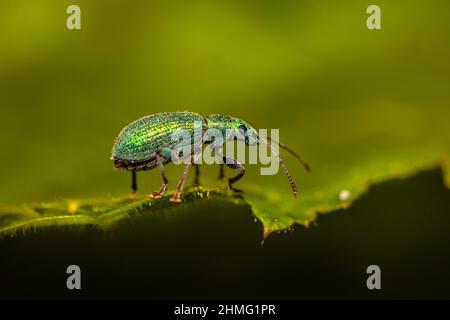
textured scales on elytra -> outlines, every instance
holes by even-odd
[[[257,131],[242,119],[221,115],[211,115],[204,117],[196,113],[188,112],[176,112],[172,113],[161,113],[142,117],[122,129],[115,141],[112,151],[112,157],[114,168],[131,171],[132,175],[132,193],[137,192],[136,171],[149,170],[159,166],[162,179],[162,185],[159,191],[153,192],[151,196],[155,198],[162,197],[167,190],[168,182],[163,166],[171,161],[172,151],[180,143],[172,140],[172,134],[180,129],[187,130],[191,137],[191,144],[202,142],[197,140],[202,138],[205,131],[213,128],[219,130],[223,136],[223,143],[237,136],[229,132],[239,132],[247,145],[254,145],[263,142],[270,146],[263,138],[258,136]],[[245,172],[244,166],[236,160],[223,155],[222,148],[216,148],[215,151],[227,166],[238,171],[237,175],[228,179],[228,187],[235,192],[243,192],[233,187],[234,183],[241,179]],[[176,191],[171,198],[172,202],[181,203],[181,195],[191,163],[187,163],[185,167],[181,178],[178,183]],[[279,155],[271,149],[272,154],[277,157],[291,185],[295,197],[298,192],[295,183]],[[310,171],[308,164],[296,153],[278,141],[271,140],[296,157],[304,166],[306,170]],[[198,165],[194,164],[196,176],[195,180],[198,185],[199,170]],[[196,126],[201,126],[202,135],[198,137],[193,133],[199,130]],[[223,164],[220,164],[220,178],[223,178]],[[204,141],[207,143],[212,141]]]

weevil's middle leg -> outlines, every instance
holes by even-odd
[[[191,165],[191,163],[187,163],[185,167],[181,178],[178,183],[177,188],[177,190],[173,195],[170,200],[171,201],[176,203],[180,203],[182,202],[181,197],[181,193],[183,189],[185,182],[187,178],[188,172]]]
[[[200,174],[199,164],[193,164],[193,165],[195,168],[195,174],[194,185],[199,186],[200,184],[199,178]]]
[[[225,179],[224,168],[224,164],[222,163],[218,166],[220,166],[219,169],[219,177],[217,177],[221,180]]]
[[[156,154],[156,158],[158,166],[159,167],[162,179],[162,185],[159,191],[155,192],[152,193],[152,197],[155,198],[160,198],[163,196],[167,189],[168,181],[165,173],[163,164],[161,158],[162,157],[158,154]]]

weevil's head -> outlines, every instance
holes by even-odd
[[[233,131],[234,129],[234,133],[239,133],[237,138],[242,137],[243,141],[248,145],[255,145],[259,143],[259,140],[258,135],[256,129],[243,120],[238,118],[231,118],[231,126]]]
[[[247,145],[255,145],[261,142],[267,145],[270,150],[272,155],[277,158],[281,166],[291,185],[294,196],[296,196],[298,191],[294,181],[283,161],[277,151],[273,150],[271,146],[273,144],[278,145],[278,147],[285,150],[295,157],[304,167],[309,173],[310,167],[301,156],[284,144],[270,137],[258,136],[257,131],[245,121],[241,119],[227,116],[217,115],[210,115],[205,118],[209,129],[218,129],[226,141],[232,139],[244,141]],[[209,139],[209,143],[214,140]]]
[[[208,128],[217,129],[222,132],[223,136],[225,140],[229,140],[233,139],[243,141],[248,145],[252,146],[258,144],[259,144],[259,140],[257,130],[250,125],[242,119],[227,116],[217,115],[211,115],[206,118],[208,124]]]

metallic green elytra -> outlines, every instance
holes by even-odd
[[[136,181],[136,171],[153,169],[156,165],[160,168],[162,179],[162,187],[158,192],[154,192],[152,196],[156,198],[160,197],[165,193],[168,183],[163,166],[171,161],[172,151],[175,146],[180,146],[179,141],[173,141],[172,136],[178,130],[182,129],[189,133],[191,144],[199,142],[208,131],[206,129],[216,129],[223,134],[223,142],[236,137],[232,132],[240,132],[243,141],[249,145],[259,144],[260,138],[256,130],[242,119],[221,115],[211,115],[204,117],[196,113],[188,112],[175,112],[173,113],[162,113],[146,116],[131,123],[122,130],[116,139],[112,151],[112,158],[115,168],[127,170],[132,172],[132,189],[133,193],[137,190]],[[235,177],[228,179],[229,188],[238,192],[242,192],[231,185],[240,179],[245,173],[245,167],[234,159],[229,158],[221,154],[221,150],[216,150],[216,154],[223,158],[225,164],[231,168],[240,171]],[[170,200],[181,203],[181,193],[191,164],[187,164],[178,185],[177,190]],[[295,196],[297,192],[295,184],[279,156],[273,153],[279,160],[291,184]],[[297,154],[281,143],[273,141],[292,154],[304,164],[305,168],[309,170],[308,165]],[[199,172],[198,165],[195,165],[197,183]],[[223,165],[221,165],[221,177],[223,177]],[[204,143],[209,143],[209,135]],[[195,135],[198,131],[201,135]]]
[[[163,157],[167,160],[171,155],[171,151],[178,142],[172,142],[171,137],[175,130],[180,129],[187,129],[192,136],[195,128],[195,123],[201,123],[202,129],[206,129],[206,123],[204,118],[197,114],[189,112],[178,112],[176,113],[164,113],[146,116],[135,121],[124,128],[120,133],[115,142],[112,153],[112,157],[115,161],[116,168],[122,168],[136,171],[150,169],[156,166],[155,157],[158,152],[162,153]]]

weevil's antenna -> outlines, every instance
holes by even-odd
[[[258,136],[258,138],[264,142],[269,148],[271,152],[279,161],[279,162],[283,169],[285,174],[287,177],[290,183],[294,196],[295,198],[297,195],[298,191],[294,181],[288,170],[280,156],[272,149],[270,144],[263,138]]]
[[[309,165],[301,156],[291,149],[284,144],[269,137],[267,137],[267,140],[272,141],[278,144],[279,147],[285,150],[295,157],[304,167],[307,172],[311,172],[311,168]]]

